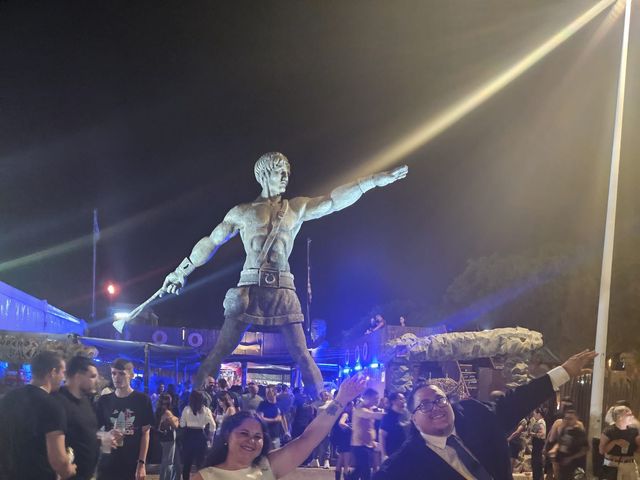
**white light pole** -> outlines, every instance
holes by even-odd
[[[625,89],[631,6],[631,0],[626,0],[626,5],[617,96],[614,125],[608,200],[600,287],[595,348],[599,355],[595,358],[592,380],[589,427],[589,438],[599,438],[602,430],[602,420],[607,341],[610,294],[617,200],[619,168]]]

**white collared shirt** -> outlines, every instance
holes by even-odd
[[[448,436],[436,436],[427,434],[420,432],[428,447],[467,480],[476,480],[467,469],[458,456],[454,449],[446,444]],[[553,369],[548,372],[554,390],[556,390],[563,384],[570,380],[570,376],[562,366]],[[462,440],[458,437],[461,445],[466,449]],[[451,434],[456,435],[455,426]],[[473,456],[468,449],[466,450]]]
[[[477,480],[470,473],[459,458],[453,447],[449,446],[446,444],[448,436],[435,436],[419,432],[425,441],[426,445],[462,476],[467,480]],[[455,427],[451,435],[456,435]],[[458,437],[460,444],[464,446],[463,442]]]

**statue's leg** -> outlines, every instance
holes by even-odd
[[[321,373],[315,362],[311,356],[307,348],[304,332],[301,323],[293,323],[284,325],[280,327],[289,352],[293,360],[301,370],[301,375],[306,389],[311,396],[315,398],[323,388],[323,378]]]
[[[199,386],[203,384],[206,377],[211,376],[216,377],[219,371],[222,361],[234,351],[242,339],[244,333],[250,325],[233,318],[229,318],[225,320],[215,345],[206,358],[201,364],[197,373],[195,386]]]

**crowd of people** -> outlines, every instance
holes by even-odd
[[[560,480],[580,478],[586,478],[587,457],[590,453],[590,447],[586,430],[570,397],[563,397],[555,412],[545,405],[534,409],[529,416],[521,420],[515,430],[508,436],[513,472],[531,471],[534,480]],[[606,480],[638,479],[634,460],[634,453],[640,446],[639,427],[627,400],[620,400],[608,410],[605,420],[606,426],[602,433],[598,449],[601,457],[595,466],[600,472],[599,478]],[[624,471],[631,471],[626,477]]]
[[[584,472],[589,445],[586,433],[569,398],[563,400],[555,417],[542,407],[560,385],[579,373],[594,354],[585,350],[543,376],[506,394],[497,394],[486,404],[472,399],[453,400],[436,384],[420,381],[408,396],[397,392],[382,396],[376,389],[366,388],[366,378],[360,375],[345,379],[337,392],[322,391],[319,399],[312,399],[298,388],[290,391],[287,385],[266,385],[248,384],[245,390],[209,376],[202,386],[179,393],[160,384],[151,397],[132,388],[133,363],[117,358],[110,366],[113,389],[104,391],[95,399],[99,372],[91,359],[79,355],[66,362],[56,353],[45,351],[33,358],[31,383],[7,394],[0,402],[1,437],[0,478],[34,480],[62,479],[135,480],[145,479],[151,444],[160,445],[160,480],[280,478],[301,465],[326,469],[335,464],[335,480],[379,480],[413,478],[499,480],[510,479],[513,471],[523,470],[523,452],[530,456],[534,479],[574,480]],[[639,428],[629,406],[623,402],[611,407],[599,445],[603,458],[601,479],[639,479],[633,455],[640,446]]]
[[[246,466],[250,470],[270,471],[263,478],[277,478],[290,472],[312,455],[320,444],[326,445],[331,428],[344,408],[364,387],[364,377],[353,377],[343,383],[334,398],[323,391],[324,402],[318,403],[296,389],[291,393],[286,385],[265,386],[249,383],[245,391],[229,386],[225,379],[208,378],[201,388],[193,389],[184,384],[181,394],[171,385],[159,384],[156,392],[150,396],[134,389],[134,365],[126,359],[117,359],[110,364],[111,385],[97,393],[99,376],[96,364],[86,356],[77,356],[66,361],[56,352],[42,351],[32,361],[32,379],[29,384],[10,391],[0,401],[0,479],[40,480],[75,479],[122,480],[147,478],[146,467],[152,444],[157,441],[160,451],[160,479],[174,480],[194,478],[219,478],[220,474],[212,476],[212,469],[228,467],[232,470],[249,455],[256,454]]]

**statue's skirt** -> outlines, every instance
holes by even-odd
[[[274,288],[255,285],[230,288],[226,293],[223,306],[225,319],[231,319],[258,326],[273,327],[294,323],[300,323],[304,321],[300,303],[295,290],[284,288]]]

